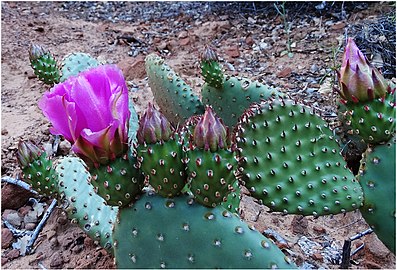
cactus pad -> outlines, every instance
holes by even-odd
[[[222,84],[222,88],[216,88],[209,85],[208,83],[204,85],[201,93],[203,102],[205,104],[211,105],[215,110],[218,116],[223,119],[224,123],[229,127],[236,125],[238,119],[245,110],[254,102],[259,102],[263,99],[267,99],[272,96],[275,96],[280,94],[277,90],[258,82],[254,82],[248,79],[239,77],[229,76],[224,76]]]
[[[138,168],[135,166],[136,160],[131,151],[128,151],[129,155],[126,154],[107,165],[100,165],[100,167],[90,169],[91,176],[90,181],[98,195],[105,199],[105,200],[108,205],[124,207],[135,200],[135,196],[139,194],[143,187],[143,178],[139,172]]]
[[[245,185],[253,196],[274,211],[288,213],[316,216],[349,211],[359,208],[362,204],[363,196],[361,187],[352,174],[347,168],[343,159],[339,152],[339,147],[326,123],[312,109],[289,100],[285,100],[281,99],[264,101],[260,104],[255,104],[241,117],[237,130],[236,139],[240,165],[239,172]]]
[[[73,53],[64,57],[63,61],[62,62],[62,69],[61,67],[62,76],[60,80],[62,82],[66,80],[69,76],[75,76],[82,71],[86,70],[90,68],[95,67],[99,65],[99,62],[88,54],[84,53]]]
[[[62,196],[63,206],[72,222],[76,224],[90,236],[95,241],[111,253],[113,253],[112,227],[116,219],[118,208],[105,205],[105,201],[95,193],[93,187],[88,182],[90,176],[81,159],[73,157],[66,157],[59,161],[57,165],[56,170],[59,175],[59,191]]]
[[[182,123],[192,115],[201,114],[204,112],[204,108],[198,96],[194,94],[191,88],[166,64],[162,58],[154,54],[151,54],[146,57],[145,62],[146,70],[149,81],[149,85],[156,101],[165,117],[176,126],[178,123]]]
[[[186,196],[175,197],[171,199],[164,198],[149,192],[141,197],[132,207],[122,209],[113,233],[114,240],[116,264],[118,268],[213,268],[292,268],[296,267],[289,260],[273,243],[251,227],[222,207],[218,207],[211,209],[202,206],[194,202],[193,198]]]
[[[144,175],[146,180],[150,183],[157,193],[164,197],[171,197],[179,195],[186,183],[187,179],[185,171],[185,165],[183,161],[183,156],[182,147],[183,141],[176,138],[177,139],[170,139],[167,141],[163,141],[146,145],[147,144],[137,146],[136,154],[140,170]]]
[[[395,191],[396,185],[396,142],[394,137],[389,143],[382,145],[377,145],[376,147],[368,149],[364,156],[358,177],[364,192],[364,205],[360,210],[364,218],[373,229],[378,237],[391,251],[395,253],[396,227],[396,218],[395,213],[396,195]]]

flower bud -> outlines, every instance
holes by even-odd
[[[155,143],[161,141],[168,141],[173,133],[173,129],[170,123],[164,115],[154,107],[154,105],[149,102],[148,107],[139,122],[139,127],[137,133],[137,139],[139,144],[148,143]]]
[[[18,146],[17,159],[21,166],[23,168],[27,166],[34,161],[40,157],[42,152],[37,146],[30,142],[19,141]]]
[[[218,148],[222,149],[226,149],[229,143],[228,134],[228,128],[224,125],[222,120],[218,117],[210,106],[207,106],[204,114],[199,121],[194,130],[193,136],[193,140],[196,146],[205,150],[209,150],[215,152]]]
[[[342,66],[338,76],[341,89],[339,93],[341,97],[347,101],[351,101],[355,102],[371,100],[375,98],[384,97],[387,91],[388,85],[386,80],[376,68],[372,66],[362,52],[358,48],[352,38],[349,38],[343,57]]]

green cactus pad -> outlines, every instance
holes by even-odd
[[[396,113],[395,106],[396,101],[395,98],[395,91],[388,93],[384,99],[380,98],[369,101],[356,103],[350,102],[345,105],[349,108],[345,114],[345,121],[351,128],[354,134],[361,136],[367,143],[375,144],[385,142],[395,135],[396,123],[395,117]]]
[[[285,100],[281,99],[264,101],[260,104],[255,104],[241,117],[237,130],[236,139],[240,165],[239,172],[245,185],[254,197],[274,211],[293,214],[310,215],[316,216],[350,211],[359,208],[362,204],[363,196],[361,187],[347,167],[339,151],[339,147],[325,121],[315,114],[314,110],[289,100]]]
[[[396,198],[396,142],[394,137],[389,143],[382,145],[377,145],[376,147],[368,149],[364,156],[358,177],[364,192],[364,205],[360,210],[364,218],[374,231],[380,240],[395,254],[396,232],[396,218],[395,214]]]
[[[108,252],[113,253],[112,227],[115,222],[118,211],[118,207],[113,207],[105,205],[105,201],[95,193],[93,187],[88,183],[90,176],[81,159],[73,157],[66,157],[59,161],[57,165],[56,170],[59,175],[59,191],[62,196],[62,203],[64,208],[72,222],[76,224],[84,231],[95,241],[107,250]]]
[[[149,192],[141,197],[131,208],[125,208],[121,210],[113,234],[116,265],[120,268],[196,268],[208,268],[212,269],[223,268],[295,268],[292,262],[267,238],[222,207],[210,209],[195,203],[192,197],[185,196],[175,197],[171,199],[164,198]]]
[[[53,55],[48,51],[45,50],[40,47],[35,47],[41,50],[39,55],[30,55],[30,61],[31,65],[37,77],[46,84],[50,85],[54,85],[60,81],[60,70],[57,62]]]
[[[91,184],[95,187],[95,191],[104,199],[108,205],[125,207],[136,199],[134,197],[140,193],[143,187],[143,178],[135,164],[136,164],[136,159],[130,150],[128,154],[116,159],[108,165],[102,165],[98,168],[94,168],[90,169],[91,176],[90,180]]]
[[[73,53],[68,55],[64,57],[61,70],[62,74],[62,76],[60,80],[61,82],[65,81],[68,77],[72,76],[76,76],[79,73],[86,70],[99,65],[99,62],[94,58],[88,54],[79,52],[77,53]]]
[[[53,161],[47,156],[45,152],[42,152],[39,158],[30,163],[22,169],[23,173],[23,177],[32,187],[36,191],[42,195],[47,196],[56,197],[58,190],[58,176],[53,166]]]
[[[207,151],[196,148],[188,151],[186,154],[188,159],[187,168],[189,188],[194,195],[197,202],[209,207],[214,207],[219,204],[227,201],[227,197],[233,188],[233,185],[236,180],[234,174],[237,164],[232,151],[223,149],[219,149],[215,152]]]
[[[187,181],[185,170],[185,165],[183,161],[184,157],[182,150],[183,141],[177,138],[172,140],[172,138],[165,142],[158,142],[154,144],[144,145],[138,145],[136,152],[137,159],[140,165],[139,167],[145,178],[155,190],[159,194],[164,197],[173,197],[180,194]]]
[[[162,58],[154,54],[151,54],[146,57],[145,61],[146,71],[148,76],[149,84],[155,99],[160,108],[162,113],[166,116],[166,118],[176,126],[178,123],[182,123],[192,115],[202,114],[204,112],[204,108],[198,96],[194,94],[191,88],[166,64]]]
[[[130,144],[132,144],[136,139],[137,129],[138,131],[139,125],[138,115],[137,113],[134,106],[134,104],[130,99],[129,104],[129,110],[131,114],[129,121],[128,133],[129,143]]]
[[[214,109],[219,117],[222,118],[225,124],[230,127],[236,125],[238,119],[245,110],[254,102],[259,102],[263,99],[267,99],[281,94],[275,89],[258,82],[254,82],[248,79],[239,77],[229,76],[224,76],[222,84],[223,88],[216,88],[211,86],[207,83],[203,86],[201,94],[204,105],[205,104],[211,105]]]

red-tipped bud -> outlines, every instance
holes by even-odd
[[[208,150],[215,152],[218,148],[222,149],[226,149],[229,143],[228,132],[228,128],[223,124],[222,120],[218,117],[210,106],[207,106],[204,114],[194,129],[193,138],[194,143],[197,147],[202,148],[207,151]]]
[[[168,141],[173,133],[173,129],[170,123],[163,114],[156,109],[153,104],[149,103],[147,108],[139,122],[139,127],[137,133],[137,139],[139,144],[143,144],[144,142],[149,143],[155,143],[161,141]]]
[[[343,57],[341,70],[338,73],[339,83],[342,90],[339,92],[342,98],[346,100],[355,102],[360,101],[366,101],[385,96],[387,91],[388,83],[378,70],[372,66],[364,55],[356,45],[352,38],[349,38]]]
[[[19,141],[18,146],[17,159],[21,166],[23,168],[27,166],[41,156],[42,152],[37,146],[30,142]]]
[[[33,61],[39,58],[48,53],[50,52],[43,47],[43,46],[36,44],[31,44],[29,50],[29,57],[31,61]]]

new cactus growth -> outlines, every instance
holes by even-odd
[[[223,84],[223,80],[224,74],[223,74],[221,65],[220,65],[218,57],[214,50],[211,47],[207,46],[204,50],[204,51],[201,57],[201,69],[202,75],[206,83],[212,87],[217,88],[222,88]]]
[[[221,68],[216,53],[209,47],[207,47],[202,56],[201,62],[202,72],[205,82],[201,92],[203,103],[212,106],[216,112],[226,125],[231,127],[237,124],[237,121],[241,114],[254,102],[259,102],[264,99],[281,95],[277,90],[261,83],[252,81],[247,78],[231,76],[222,73]]]
[[[182,142],[170,123],[161,112],[155,109],[154,105],[150,103],[141,120],[137,134],[137,140],[138,144],[134,153],[137,159],[137,163],[145,178],[145,180],[149,182],[156,192],[165,197],[171,197],[179,195],[186,183],[185,167],[182,149],[183,140]]]
[[[189,187],[198,202],[209,207],[213,207],[227,200],[227,196],[233,188],[232,186],[236,180],[234,173],[236,166],[236,161],[230,143],[229,134],[226,127],[216,115],[211,107],[207,106],[204,114],[200,119],[195,127],[191,137],[190,148],[187,152],[187,168]]]
[[[344,54],[342,68],[338,74],[340,86],[339,93],[341,97],[341,101],[344,105],[339,108],[342,122],[345,123],[350,130],[349,132],[360,136],[366,143],[375,144],[388,141],[395,133],[395,84],[387,82],[377,69],[372,66],[354,43],[353,39],[349,38]]]
[[[18,148],[17,158],[22,169],[23,173],[22,177],[31,185],[33,189],[45,196],[49,196],[56,197],[58,191],[57,187],[58,183],[58,176],[55,171],[53,165],[53,161],[47,156],[45,152],[30,142],[19,141]]]
[[[29,51],[29,57],[31,65],[35,73],[40,80],[49,85],[54,85],[60,81],[60,72],[57,61],[53,55],[46,49],[42,46],[37,44],[31,44]]]
[[[155,54],[148,55],[145,60],[146,71],[149,79],[149,85],[156,100],[162,112],[170,122],[176,125],[183,122],[193,115],[201,114],[204,112],[204,108],[198,96],[192,91],[191,87],[186,84],[168,65],[164,63],[164,60]]]

